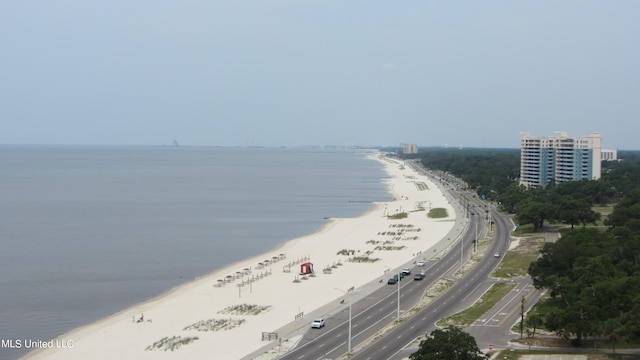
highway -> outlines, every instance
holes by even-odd
[[[354,355],[353,359],[393,359],[402,358],[401,350],[418,337],[427,334],[436,329],[435,323],[439,320],[462,310],[472,305],[486,290],[491,284],[486,281],[499,262],[500,258],[493,257],[495,252],[506,253],[509,246],[509,232],[511,225],[507,218],[495,215],[493,216],[496,226],[496,238],[481,262],[458,281],[446,292],[400,326],[396,327],[383,338],[378,340]]]
[[[492,218],[496,227],[496,236],[482,260],[470,271],[443,294],[414,315],[403,320],[401,324],[382,335],[378,333],[397,319],[399,309],[401,314],[417,304],[426,288],[441,278],[451,278],[451,274],[460,268],[472,249],[477,229],[484,229],[483,219],[485,204],[475,199],[468,207],[473,210],[468,212],[469,224],[465,233],[456,244],[452,244],[439,260],[429,262],[423,267],[413,267],[413,273],[395,285],[381,284],[379,289],[352,304],[351,352],[353,359],[399,359],[409,355],[403,355],[403,351],[415,338],[429,333],[436,328],[435,322],[473,304],[491,285],[489,275],[498,264],[500,259],[493,256],[496,251],[505,254],[509,247],[512,225],[509,219],[492,212]],[[296,347],[279,358],[284,360],[299,359],[337,359],[349,352],[348,346],[349,322],[348,305],[343,310],[327,319],[327,324],[332,324],[321,329],[309,329]],[[426,277],[421,281],[413,281],[413,275],[417,271],[424,271]],[[471,215],[474,209],[480,209],[477,216]]]

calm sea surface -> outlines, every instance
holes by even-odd
[[[75,147],[53,146],[0,146],[0,341],[0,359],[10,359],[25,354],[27,349],[11,349],[10,342],[17,340],[50,340],[61,334],[163,293],[176,286],[240,260],[268,251],[283,242],[318,230],[328,217],[354,217],[370,209],[372,201],[387,201],[390,197],[381,181],[387,176],[378,162],[367,159],[364,151],[348,150],[179,147]]]

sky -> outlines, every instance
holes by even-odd
[[[526,1],[236,0],[129,0],[125,1],[85,0],[4,0],[0,2],[0,144],[168,145],[176,141],[182,145],[225,146],[282,146],[321,145],[397,146],[402,143],[435,146],[519,148],[521,132],[543,137],[565,130],[571,136],[584,136],[591,132],[602,133],[604,149],[640,150],[638,134],[640,114],[640,0],[601,1]]]

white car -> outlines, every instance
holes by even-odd
[[[495,252],[494,257],[499,258],[501,256],[500,252]]]
[[[419,261],[415,264],[419,267],[423,267],[425,266],[425,262],[423,261]]]
[[[318,319],[314,319],[311,325],[311,328],[321,328],[325,326],[325,320],[322,318],[316,318]]]

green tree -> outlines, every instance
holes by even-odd
[[[556,218],[556,206],[550,202],[542,202],[537,200],[533,200],[525,203],[518,211],[518,219],[521,224],[533,224],[535,231],[542,228],[545,220]]]
[[[594,212],[591,208],[591,204],[584,199],[576,199],[574,196],[566,195],[561,197],[559,207],[558,205],[557,218],[566,224],[571,225],[572,229],[577,224],[582,224],[584,228],[587,223],[595,223],[599,218],[601,214]]]
[[[559,206],[558,211],[558,216],[561,221],[566,224],[571,225],[571,229],[580,222],[578,213],[585,205],[590,206],[583,201],[576,200],[568,196],[564,196]]]
[[[634,299],[631,310],[626,313],[622,315],[621,321],[621,328],[619,329],[619,333],[624,336],[627,340],[632,341],[640,341],[640,295]]]
[[[424,340],[420,342],[419,350],[409,356],[409,360],[478,360],[487,358],[479,349],[475,340],[472,336],[458,328],[453,326],[445,329],[436,329]]]
[[[601,334],[610,340],[612,347],[613,353],[615,356],[615,345],[619,338],[619,333],[621,325],[619,318],[609,318],[601,324],[600,329]]]
[[[612,232],[602,232],[596,229],[589,228],[564,231],[561,239],[553,243],[545,244],[540,257],[530,265],[529,270],[535,287],[549,289],[551,298],[543,301],[545,306],[540,308],[547,328],[567,337],[574,335],[577,343],[581,342],[587,335],[597,333],[607,320],[623,317],[623,325],[628,324],[627,335],[634,336],[636,320],[632,315],[624,316],[633,311],[635,298],[639,295],[640,274],[637,260],[640,249],[637,238],[615,238]]]
[[[516,213],[518,204],[523,203],[527,199],[526,188],[517,184],[518,183],[514,182],[509,186],[504,188],[504,192],[498,196],[496,200],[500,203],[501,208],[510,213]]]
[[[639,191],[631,194],[626,198],[620,201],[614,208],[613,214],[612,212],[605,221],[605,225],[606,225],[612,228],[619,227],[626,227],[632,230],[636,231],[640,230],[640,188]]]
[[[540,313],[536,312],[531,312],[527,314],[526,323],[527,327],[531,328],[531,337],[535,337],[536,332],[539,327],[543,325],[543,317]]]

